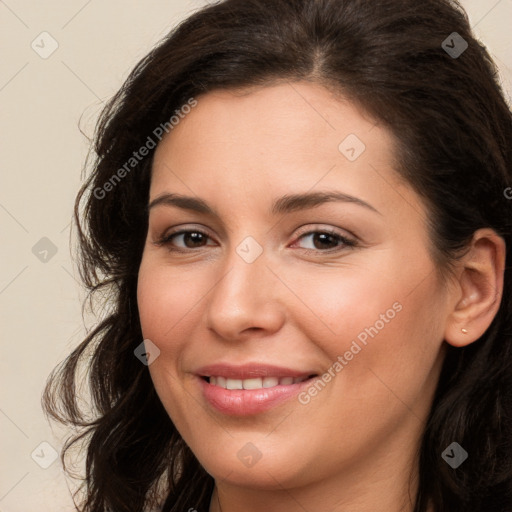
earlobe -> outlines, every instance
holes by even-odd
[[[503,291],[504,270],[506,249],[504,240],[493,230],[486,228],[475,232],[469,248],[465,255],[461,258],[457,281],[453,294],[453,307],[447,319],[444,336],[445,341],[454,346],[460,347],[468,345],[481,337],[491,324],[499,308]]]

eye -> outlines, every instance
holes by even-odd
[[[354,248],[357,244],[356,240],[351,239],[331,229],[323,229],[321,230],[313,230],[303,234],[298,239],[298,241],[308,241],[302,246],[307,252],[336,252],[347,248]]]
[[[181,230],[174,232],[168,233],[155,242],[156,245],[163,246],[165,245],[170,251],[185,251],[206,246],[209,239],[211,240],[208,234],[201,230],[197,229],[191,229],[187,230]]]
[[[347,237],[336,231],[331,229],[311,230],[300,235],[294,245],[302,241],[302,249],[306,252],[335,252],[350,248],[357,246],[357,241]],[[185,252],[189,251],[210,245],[215,245],[215,243],[208,243],[211,239],[208,234],[200,229],[183,229],[173,232],[164,234],[161,238],[154,243],[159,246],[166,246],[170,251]]]

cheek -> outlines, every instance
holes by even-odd
[[[380,268],[368,265],[363,268],[340,269],[338,273],[311,273],[296,282],[295,292],[310,309],[296,301],[295,317],[305,337],[318,345],[332,365],[342,357],[343,371],[338,371],[333,388],[343,387],[345,391],[350,390],[351,396],[360,398],[362,403],[370,404],[369,396],[375,393],[380,395],[386,384],[404,394],[405,399],[419,391],[437,367],[436,362],[442,342],[443,324],[443,291],[436,279],[431,262],[425,255],[419,255],[407,265],[398,265],[396,257],[389,263],[383,256]],[[288,283],[293,278],[289,274]]]
[[[205,292],[200,280],[191,277],[177,269],[145,256],[142,261],[139,271],[137,293],[138,307],[143,337],[152,341],[160,349],[160,356],[148,367],[156,390],[169,415],[172,419],[185,417],[179,398],[182,385],[180,381],[183,376],[181,370],[183,354],[191,337],[190,333],[197,321],[194,315],[200,305],[200,298]]]
[[[306,272],[294,272],[284,271],[284,281],[292,284],[293,288],[286,304],[292,318],[310,341],[321,343],[324,350],[332,356],[338,355],[349,349],[352,340],[359,338],[364,342],[366,330],[376,324],[379,331],[385,330],[398,317],[396,309],[400,309],[400,300],[405,294],[400,288],[400,284],[395,281],[393,285],[365,268],[352,267],[335,269],[329,268]]]
[[[184,330],[194,313],[194,309],[200,307],[201,299],[205,296],[207,289],[200,279],[179,269],[152,262],[149,258],[143,260],[139,271],[137,295],[138,306],[143,336],[150,339],[162,349],[168,350],[173,348],[172,340],[179,340],[178,334]]]

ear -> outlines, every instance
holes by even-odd
[[[453,306],[446,323],[444,338],[447,343],[457,347],[466,346],[480,338],[491,324],[499,308],[502,299],[506,249],[505,241],[492,229],[485,228],[476,231],[467,252],[460,261],[460,266],[458,270],[453,295]]]

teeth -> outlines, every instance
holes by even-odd
[[[252,379],[245,379],[242,381],[243,389],[259,389],[263,387],[261,378],[254,378]]]
[[[264,377],[263,380],[262,387],[265,388],[273,387],[278,385],[279,383],[279,379],[276,377]]]
[[[226,389],[231,390],[236,390],[243,389],[243,381],[240,379],[229,379],[229,377],[226,381]]]
[[[209,383],[229,390],[239,390],[243,389],[248,390],[267,388],[274,387],[280,385],[292,385],[307,380],[308,377],[300,377],[296,378],[290,377],[267,377],[261,378],[237,379],[226,378],[221,376],[213,376],[209,378]]]

